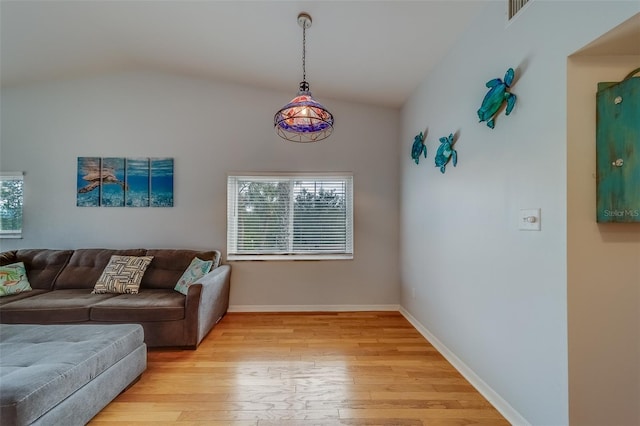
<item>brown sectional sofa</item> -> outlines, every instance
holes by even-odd
[[[221,254],[217,251],[200,251],[181,249],[81,249],[71,250],[29,249],[0,252],[0,266],[18,262],[24,262],[28,279],[33,290],[8,296],[0,297],[0,324],[73,324],[84,323],[107,324],[138,323],[143,326],[145,343],[150,347],[179,346],[195,349],[211,329],[224,315],[228,308],[231,269],[229,265],[218,265]],[[153,256],[152,262],[144,273],[138,294],[91,294],[93,288],[112,255],[139,256]],[[214,261],[214,269],[190,287],[186,296],[174,290],[175,285],[194,257]]]

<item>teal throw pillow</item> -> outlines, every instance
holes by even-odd
[[[25,267],[23,262],[20,262],[0,267],[0,297],[15,294],[26,291],[31,291],[32,289],[28,280]]]
[[[182,275],[173,289],[187,296],[189,286],[205,275],[211,270],[214,261],[204,261],[196,257],[192,261],[189,266]]]

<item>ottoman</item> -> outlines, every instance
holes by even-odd
[[[1,324],[0,329],[0,425],[84,425],[120,393],[136,380],[146,368],[146,348],[142,326],[135,324],[100,325],[87,324],[56,325]]]

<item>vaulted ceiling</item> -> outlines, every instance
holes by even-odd
[[[456,42],[467,26],[487,4],[487,0],[373,1],[113,1],[79,0],[69,1],[2,1],[0,5],[0,74],[3,87],[60,79],[79,78],[109,72],[150,69],[295,93],[302,78],[302,30],[297,23],[297,15],[304,10],[313,17],[313,25],[307,32],[307,78],[316,97],[342,99],[390,107],[399,107],[429,72]]]

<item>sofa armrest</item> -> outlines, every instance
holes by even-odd
[[[229,301],[231,265],[221,265],[213,270],[193,284],[189,286],[185,307],[187,320],[189,324],[189,334],[194,333],[189,336],[189,341],[194,341],[194,347],[197,347],[202,340],[209,332],[218,321],[224,316],[228,309]]]

